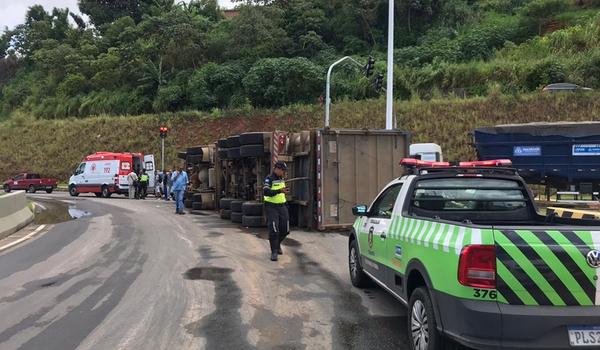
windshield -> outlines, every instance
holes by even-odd
[[[528,204],[523,189],[517,181],[501,179],[474,178],[450,178],[421,180],[417,184],[413,199],[413,206],[421,209],[437,211],[507,211],[525,208]]]

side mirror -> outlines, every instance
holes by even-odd
[[[352,212],[354,216],[363,216],[367,215],[367,206],[365,205],[357,205],[352,208]]]

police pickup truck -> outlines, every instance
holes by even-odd
[[[402,163],[410,173],[388,184],[369,207],[360,204],[352,209],[357,218],[349,239],[349,268],[352,285],[361,288],[374,281],[408,306],[408,333],[412,350],[440,349],[445,336],[467,346],[479,349],[556,349],[600,346],[600,221],[578,220],[538,214],[531,192],[507,160],[475,162],[465,162],[452,166],[448,163],[403,159]]]

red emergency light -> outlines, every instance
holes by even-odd
[[[500,159],[496,160],[477,161],[465,162],[460,162],[459,165],[461,167],[511,167],[512,165],[512,161],[507,159]]]
[[[401,160],[400,165],[408,167],[421,167],[438,168],[449,167],[451,163],[447,162],[432,162],[411,158],[405,158]]]

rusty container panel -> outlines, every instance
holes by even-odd
[[[400,160],[408,155],[409,141],[409,133],[397,130],[330,130],[317,130],[317,148],[319,152],[317,163],[317,191],[317,226],[319,230],[347,228],[351,226],[355,219],[352,213],[352,207],[358,204],[369,204],[386,184],[393,179],[401,176],[402,170],[399,164]]]

